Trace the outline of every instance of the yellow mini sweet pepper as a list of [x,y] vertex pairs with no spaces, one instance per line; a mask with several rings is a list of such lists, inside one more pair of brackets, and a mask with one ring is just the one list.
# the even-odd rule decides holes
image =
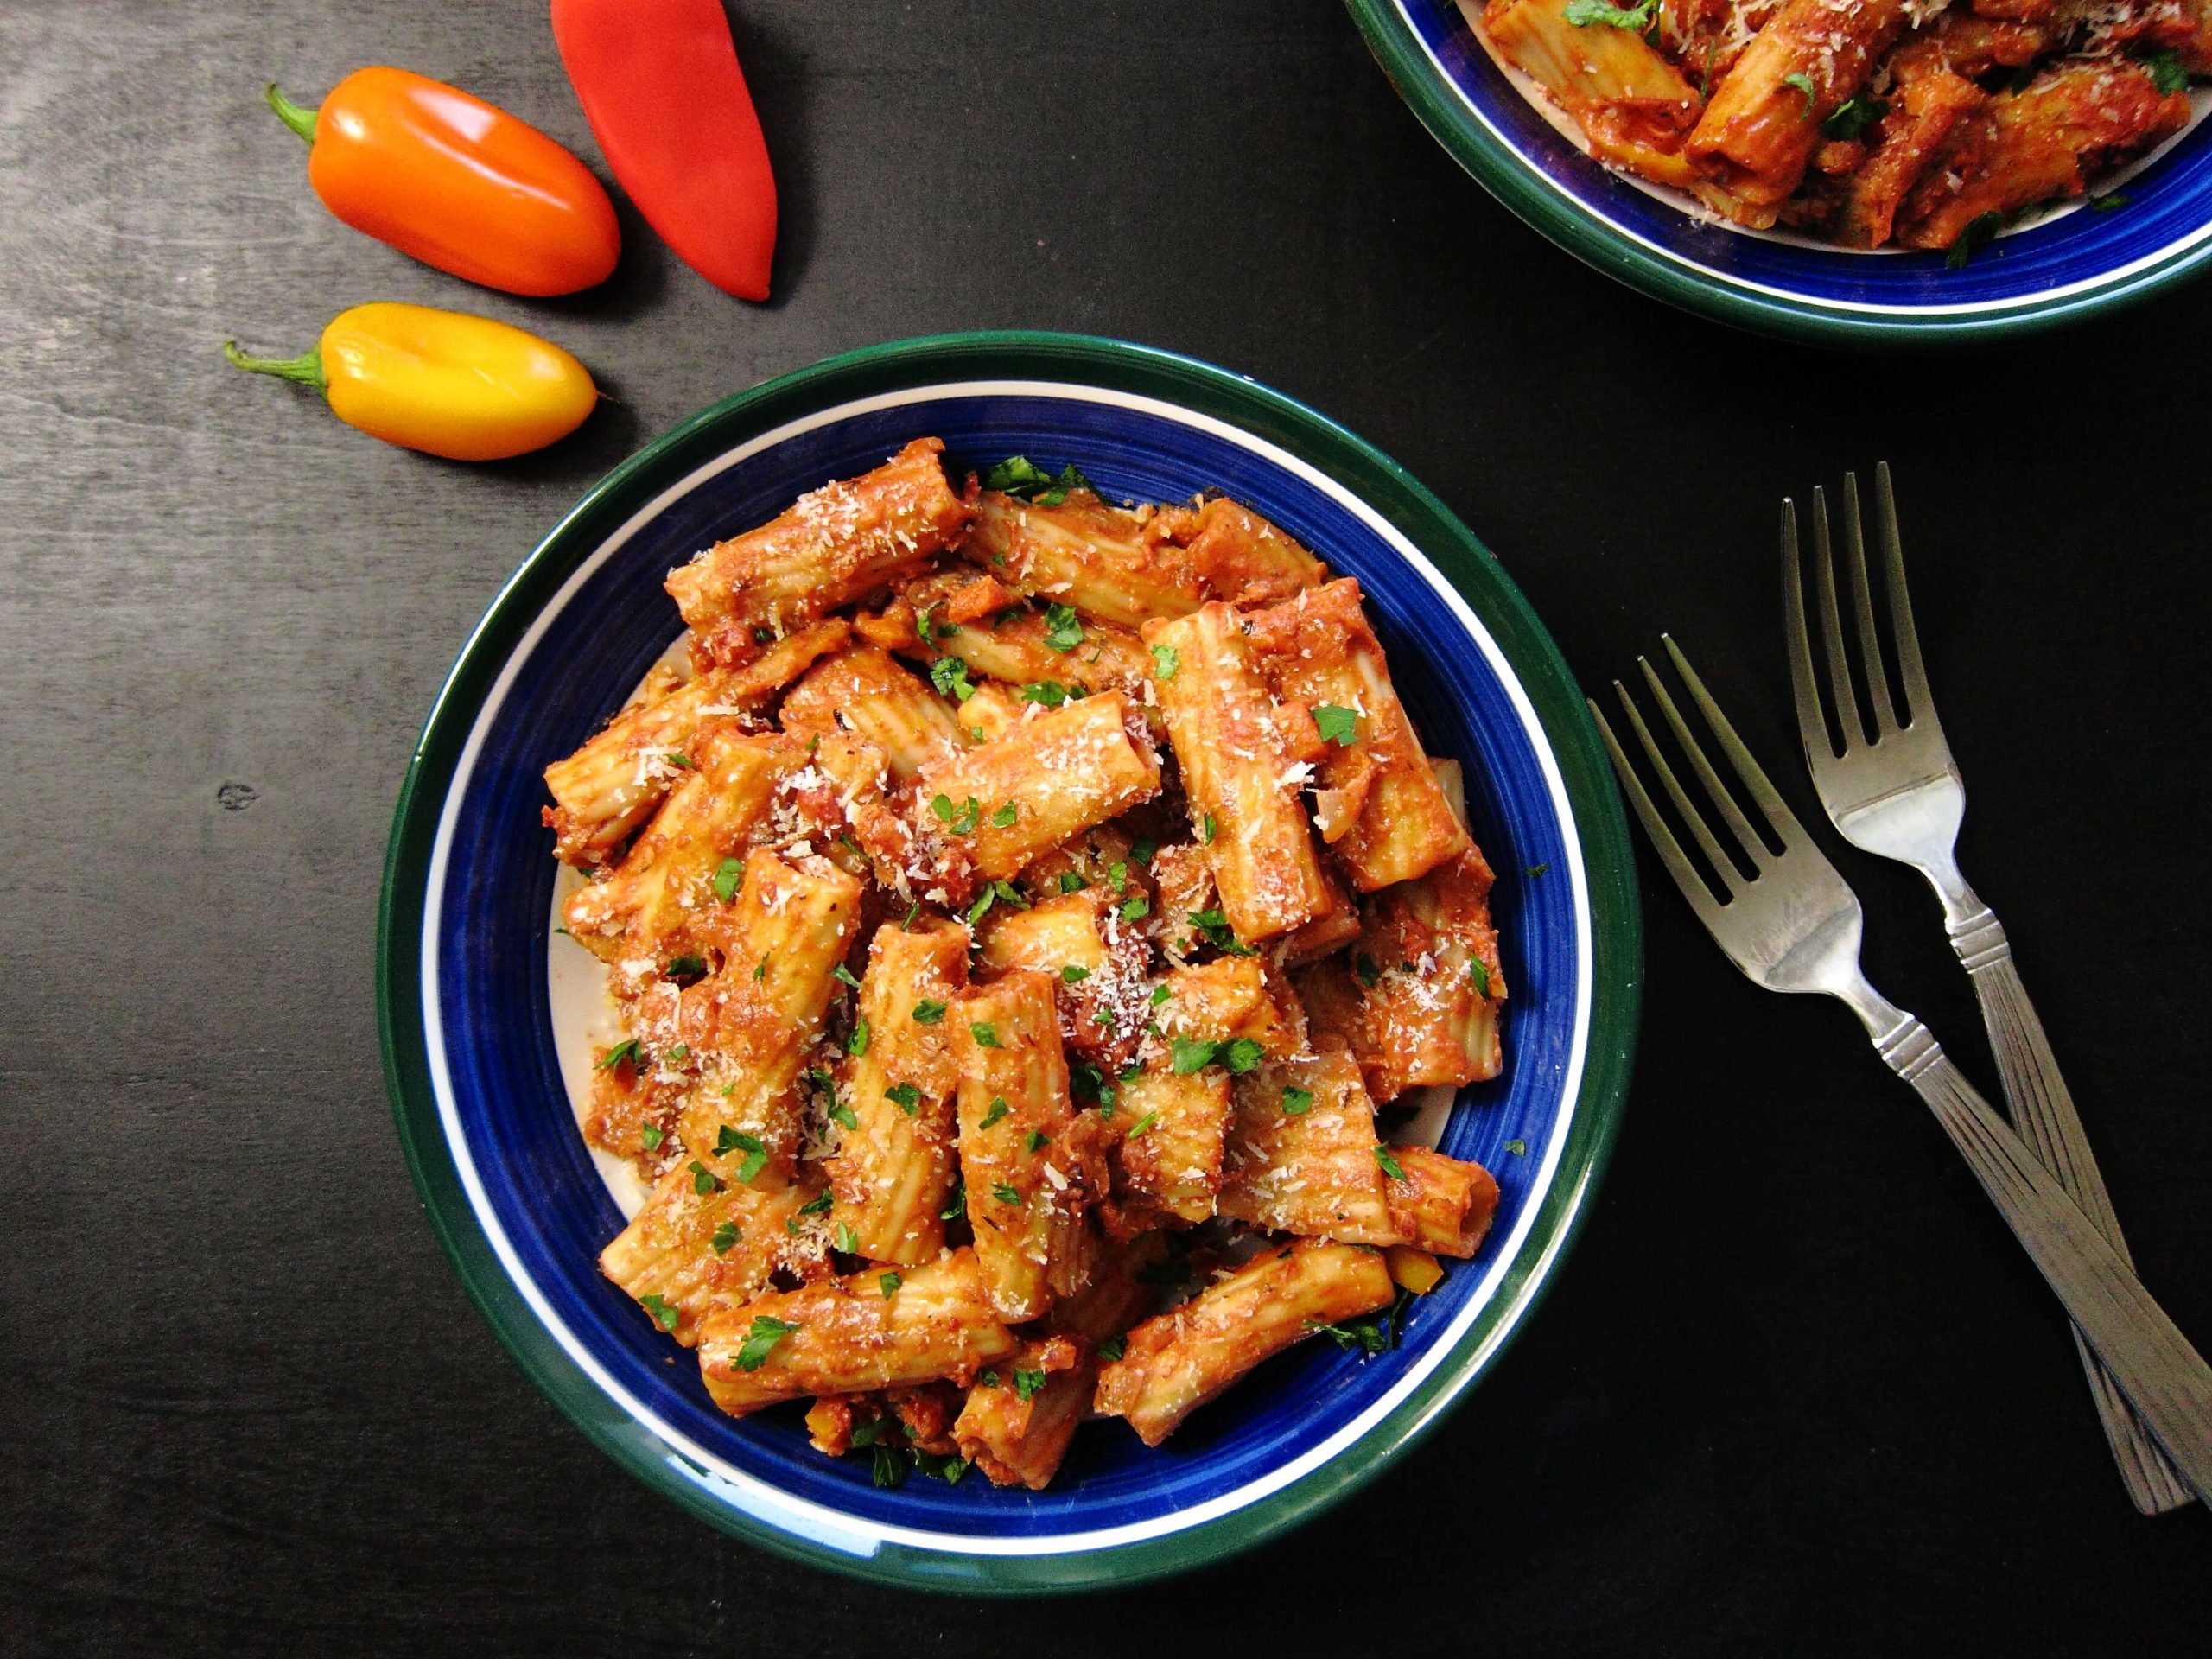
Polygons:
[[458,461],[491,461],[524,454],[553,442],[574,430],[592,412],[600,395],[587,369],[568,352],[519,328],[490,319],[404,303],[373,302],[347,309],[328,323],[315,348],[294,359],[252,358],[226,341],[225,355],[236,368],[281,377],[321,391],[339,419],[389,442]]

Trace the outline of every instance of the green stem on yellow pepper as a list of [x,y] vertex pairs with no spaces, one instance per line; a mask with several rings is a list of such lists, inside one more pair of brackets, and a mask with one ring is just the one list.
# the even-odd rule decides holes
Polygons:
[[234,341],[226,341],[223,348],[226,358],[234,367],[248,372],[270,374],[327,392],[327,387],[319,346],[292,359],[262,359],[240,353]]
[[271,110],[302,138],[311,144],[315,142],[317,112],[293,103],[283,94],[276,84],[272,82],[266,85],[264,96]]

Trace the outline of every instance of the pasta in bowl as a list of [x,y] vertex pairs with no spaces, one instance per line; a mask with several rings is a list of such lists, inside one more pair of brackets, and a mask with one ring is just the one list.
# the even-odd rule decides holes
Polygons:
[[[620,1461],[721,1526],[804,1558],[896,1581],[1011,1593],[1126,1580],[1217,1556],[1299,1519],[1394,1458],[1491,1363],[1554,1268],[1611,1141],[1633,1012],[1634,896],[1614,803],[1568,679],[1519,601],[1440,507],[1363,447],[1287,401],[1180,359],[1056,336],[992,336],[883,347],[742,395],[650,449],[570,516],[495,604],[432,720],[396,826],[385,921],[385,1017],[397,1114],[429,1209],[474,1294],[536,1380]],[[779,588],[779,524],[812,563]],[[1443,580],[1423,547],[1451,562],[1479,610]],[[1284,748],[1255,760],[1252,720]]]
[[2050,326],[2146,296],[2198,270],[2212,248],[2212,160],[2198,122],[2209,98],[2191,79],[2212,72],[2212,15],[2194,0],[1349,0],[1378,56],[1431,130],[1494,194],[1573,252],[1660,298],[1739,324],[1834,343],[1929,343]]

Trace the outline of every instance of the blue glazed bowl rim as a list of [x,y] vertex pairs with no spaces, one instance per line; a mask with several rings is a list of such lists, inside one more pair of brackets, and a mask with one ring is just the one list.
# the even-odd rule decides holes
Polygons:
[[[2202,203],[2185,232],[2112,269],[2087,266],[2078,275],[2047,288],[1968,305],[1868,302],[1818,293],[1816,283],[1793,288],[1779,272],[1756,282],[1708,266],[1614,219],[1508,141],[1497,123],[1518,115],[1522,95],[1500,75],[1495,91],[1516,106],[1494,119],[1482,99],[1446,66],[1413,15],[1419,0],[1344,0],[1372,52],[1398,93],[1440,144],[1492,195],[1539,232],[1585,263],[1663,302],[1740,327],[1832,346],[1929,347],[2034,334],[2133,305],[2199,274],[2212,259],[2212,192],[2198,188],[2190,198]],[[1597,167],[1566,137],[1547,131],[1542,147],[1551,162]],[[1669,207],[1659,214],[1689,224],[1689,216]],[[2194,129],[2182,142],[2197,144],[2203,136]],[[1821,253],[1808,251],[1805,276]],[[1438,8],[1458,14],[1452,0],[1438,0]],[[1879,260],[1903,256],[1872,254],[1854,257]]]
[[[1587,1211],[1618,1131],[1632,1055],[1640,982],[1640,921],[1631,854],[1618,797],[1579,688],[1526,602],[1480,544],[1435,498],[1374,448],[1294,400],[1204,363],[1124,342],[1040,333],[992,333],[898,341],[834,358],[715,404],[639,452],[582,498],[517,569],[464,646],[434,705],[401,788],[387,859],[379,920],[378,992],[387,1084],[403,1147],[434,1227],[474,1301],[528,1375],[596,1443],[645,1482],[723,1529],[798,1559],[881,1582],[969,1593],[1026,1594],[1128,1584],[1218,1560],[1306,1519],[1373,1477],[1433,1425],[1505,1347],[1546,1290]],[[1521,1242],[1478,1317],[1392,1408],[1337,1454],[1242,1507],[1166,1535],[1023,1556],[887,1537],[864,1554],[807,1531],[770,1525],[725,1499],[713,1474],[639,1421],[548,1329],[486,1235],[441,1116],[422,993],[434,846],[476,716],[522,641],[595,550],[672,486],[740,444],[869,396],[1010,378],[1152,399],[1261,439],[1353,495],[1471,599],[1548,742],[1573,821],[1567,830],[1588,931],[1586,1031],[1581,1075],[1561,1113],[1568,1129]]]

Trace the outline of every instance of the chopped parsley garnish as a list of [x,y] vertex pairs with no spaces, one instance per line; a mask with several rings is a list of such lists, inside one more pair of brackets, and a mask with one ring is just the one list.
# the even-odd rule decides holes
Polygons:
[[1025,1136],[1025,1147],[1032,1153],[1042,1150],[1049,1143],[1049,1137],[1040,1130],[1031,1128]]
[[1233,1073],[1241,1074],[1255,1070],[1266,1053],[1261,1043],[1248,1038],[1216,1041],[1177,1037],[1171,1039],[1171,1071],[1175,1075],[1192,1075],[1210,1064],[1220,1063]]
[[1083,890],[1087,884],[1084,877],[1078,871],[1070,870],[1062,873],[1058,879],[1058,891],[1064,894]]
[[1089,976],[1090,969],[1078,964],[1071,963],[1064,966],[1061,971],[1063,982],[1071,985],[1081,982]]
[[1217,832],[1217,821],[1214,813],[1207,812],[1203,817],[1200,826],[1200,838],[1202,844],[1211,845],[1215,839]]
[[1955,270],[1964,267],[1978,251],[1990,243],[2005,223],[2005,216],[1999,212],[1991,211],[1978,215],[1968,222],[1951,245],[1946,255],[1946,267]]
[[1162,644],[1151,646],[1151,654],[1154,663],[1156,681],[1162,683],[1173,682],[1179,668],[1179,653],[1175,646]]
[[1155,1110],[1148,1113],[1132,1126],[1127,1132],[1128,1137],[1133,1138],[1143,1135],[1156,1124],[1160,1113]]
[[1386,1175],[1395,1181],[1404,1182],[1408,1179],[1402,1166],[1388,1147],[1378,1143],[1374,1149],[1374,1155],[1376,1162]]
[[912,1016],[916,1024],[935,1024],[942,1021],[950,1006],[945,1001],[931,999],[923,999],[917,1001],[913,1008]]
[[1133,922],[1145,917],[1150,912],[1150,902],[1145,896],[1139,894],[1129,898],[1121,906],[1119,912],[1122,920]]
[[873,1447],[872,1482],[878,1488],[894,1488],[903,1484],[907,1476],[908,1465],[906,1458],[899,1449],[880,1442]]
[[1126,1337],[1118,1335],[1100,1343],[1096,1351],[1100,1357],[1110,1362],[1122,1360],[1126,1351]]
[[1154,1007],[1161,1007],[1171,999],[1173,994],[1168,985],[1164,982],[1154,985],[1149,995],[1149,1005]]
[[1563,13],[1565,20],[1573,27],[1607,26],[1640,34],[1651,27],[1656,20],[1658,0],[1641,0],[1635,7],[1624,8],[1608,0],[1570,0]]
[[[715,1156],[722,1157],[734,1151],[742,1150],[747,1155],[734,1173],[739,1184],[748,1185],[765,1166],[767,1157],[763,1143],[757,1138],[725,1124],[719,1126],[715,1150]],[[702,1194],[710,1189],[702,1185],[699,1190]],[[701,1166],[695,1163],[692,1166],[696,1173]]]
[[1485,963],[1478,957],[1471,957],[1468,963],[1469,974],[1477,995],[1487,1001],[1491,995],[1490,974]]
[[1867,128],[1878,122],[1888,113],[1890,106],[1886,101],[1862,93],[1849,99],[1826,118],[1821,128],[1822,136],[1832,140],[1849,142],[1857,140]]
[[646,1062],[646,1052],[637,1042],[637,1038],[629,1038],[624,1042],[619,1042],[600,1057],[597,1071],[611,1071],[626,1059],[634,1066],[643,1066]]
[[1361,951],[1355,957],[1355,974],[1363,987],[1371,989],[1377,984],[1382,971],[1370,955]]
[[1072,607],[1064,603],[1054,602],[1047,607],[1046,616],[1047,628],[1044,642],[1050,650],[1064,654],[1071,652],[1081,643],[1084,636],[1079,615]]
[[801,1216],[828,1213],[831,1210],[834,1201],[834,1196],[830,1192],[826,1191],[798,1209],[797,1213]]
[[939,1213],[939,1218],[948,1220],[957,1219],[964,1215],[966,1207],[964,1177],[956,1176],[946,1205]]
[[1027,683],[1021,687],[1019,695],[1022,700],[1052,709],[1059,708],[1068,700],[1068,688],[1058,681],[1046,680]]
[[976,1380],[976,1386],[995,1389],[1001,1386],[1001,1379],[995,1370],[986,1369],[978,1374]]
[[1524,1140],[1517,1137],[1503,1142],[1503,1150],[1513,1156],[1525,1156],[1528,1149]]
[[[936,606],[932,604],[921,610],[915,618],[915,629],[918,638],[923,645],[934,650],[936,632],[931,616]],[[951,632],[949,626],[944,632]]]
[[1220,1057],[1223,1064],[1232,1074],[1243,1074],[1255,1070],[1264,1057],[1265,1050],[1260,1043],[1249,1038],[1238,1038],[1222,1046]]
[[724,904],[732,901],[743,885],[744,863],[734,856],[723,858],[713,877],[712,885],[717,896]]
[[912,931],[921,910],[921,903],[917,899],[912,903],[900,925],[903,930]]
[[1239,941],[1223,912],[1216,907],[1192,913],[1189,918],[1190,925],[1210,944],[1233,956],[1254,955],[1253,949]]
[[990,815],[988,822],[992,827],[1003,829],[1011,827],[1016,822],[1018,816],[1018,806],[1014,802],[1009,801],[1005,803]]
[[1020,1400],[1027,1402],[1045,1387],[1047,1375],[1045,1371],[1017,1369],[1014,1373],[1014,1386]]
[[645,1149],[648,1151],[657,1150],[661,1145],[664,1138],[664,1132],[658,1125],[648,1124],[642,1128],[640,1137]]
[[1307,1330],[1328,1337],[1347,1352],[1357,1352],[1370,1356],[1382,1352],[1389,1344],[1388,1332],[1371,1320],[1362,1320],[1343,1325],[1331,1324],[1307,1318],[1302,1322]]
[[1072,462],[1068,462],[1053,481],[1052,487],[1033,498],[1039,505],[1055,506],[1062,504],[1071,492],[1078,490],[1097,494],[1096,487]]
[[1801,114],[1801,119],[1809,119],[1818,99],[1818,89],[1809,74],[1802,72],[1783,76],[1782,83],[1801,91],[1805,101],[1804,108]]
[[1010,1109],[1002,1096],[994,1096],[978,1126],[980,1129],[988,1129],[1010,1114]]
[[1109,880],[1117,896],[1125,893],[1128,888],[1128,864],[1126,861],[1116,861],[1109,864],[1108,870]]
[[941,693],[963,703],[974,696],[976,688],[968,675],[966,664],[957,657],[945,656],[938,658],[930,665],[929,676],[932,684]]
[[1052,481],[1051,475],[1022,455],[1014,455],[993,466],[985,476],[984,488],[1022,499],[1026,499],[1050,486]]
[[739,1242],[741,1233],[734,1223],[725,1220],[718,1225],[711,1237],[711,1246],[718,1255],[724,1255]]
[[702,957],[695,954],[686,953],[672,957],[664,970],[664,977],[679,981],[695,981],[705,976],[709,965]]
[[971,796],[957,808],[946,794],[938,793],[930,802],[930,810],[956,835],[968,835],[974,831],[981,819],[982,807],[979,801]]
[[969,1027],[972,1039],[980,1048],[998,1048],[1001,1046],[993,1022],[973,1022]]
[[688,755],[677,751],[666,751],[664,755],[667,763],[679,769],[690,770],[696,769],[693,762]]
[[902,1276],[896,1271],[887,1271],[879,1275],[879,1282],[883,1299],[889,1300],[903,1283]]
[[753,975],[753,981],[761,982],[766,978],[771,963],[771,954],[764,954],[755,966]]
[[926,1477],[944,1481],[947,1484],[957,1484],[971,1465],[967,1459],[957,1455],[935,1453],[916,1446],[911,1453],[916,1467]]
[[1324,704],[1313,708],[1312,714],[1316,728],[1324,741],[1332,741],[1339,747],[1348,747],[1356,740],[1357,715],[1354,709],[1335,705]]
[[832,978],[855,989],[860,988],[860,982],[842,962],[832,969]]
[[829,1116],[842,1128],[849,1131],[857,1131],[859,1126],[857,1118],[850,1108],[833,1098],[832,1103],[829,1109]]
[[1021,1193],[1010,1185],[1004,1183],[994,1184],[991,1195],[1000,1203],[1014,1207],[1023,1207],[1026,1202]]
[[840,1222],[834,1230],[833,1246],[837,1252],[847,1255],[860,1255],[859,1244],[856,1234],[849,1224]]
[[801,1327],[797,1324],[784,1321],[769,1315],[755,1315],[747,1334],[741,1344],[734,1360],[736,1368],[748,1372],[756,1371],[762,1366],[778,1344]]
[[2148,54],[2142,61],[2151,75],[2155,88],[2162,96],[2185,91],[2189,83],[2189,76],[2178,50],[2169,48]]
[[856,1020],[846,1043],[847,1052],[855,1058],[864,1056],[869,1046],[870,1035],[869,1023],[864,1016]]
[[1314,1098],[1313,1091],[1294,1085],[1285,1085],[1281,1091],[1281,1111],[1287,1116],[1297,1116],[1305,1115],[1312,1107]]
[[1130,856],[1132,861],[1141,867],[1148,867],[1159,851],[1158,842],[1148,836],[1141,836],[1132,845]]
[[903,1113],[912,1116],[917,1112],[921,1096],[918,1086],[909,1082],[896,1084],[886,1089],[885,1097],[899,1106]]
[[695,1159],[688,1163],[687,1167],[692,1175],[695,1192],[699,1196],[708,1196],[721,1187],[722,1182],[698,1160]]
[[639,1298],[640,1304],[664,1332],[674,1332],[680,1320],[680,1310],[668,1302],[663,1295],[656,1293],[647,1293]]
[[2090,197],[2088,204],[2093,212],[2103,213],[2113,211],[2128,204],[2130,198],[2124,194],[2114,191],[2109,191],[2102,194]]

